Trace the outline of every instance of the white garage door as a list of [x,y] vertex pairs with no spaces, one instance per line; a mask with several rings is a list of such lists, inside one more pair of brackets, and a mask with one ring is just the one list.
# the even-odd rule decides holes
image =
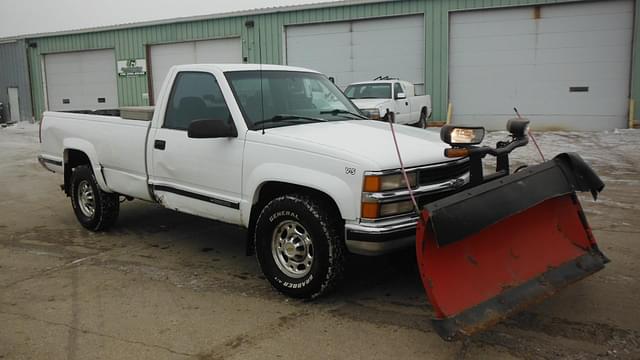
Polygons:
[[358,81],[367,81],[381,75],[395,77],[415,83],[419,91],[424,90],[424,70],[425,56],[424,17],[420,15],[345,22],[290,26],[286,27],[286,57],[288,65],[305,67],[317,70],[335,79],[337,85],[343,88],[350,83]]
[[454,110],[454,123],[483,124],[492,129],[503,129],[506,119],[513,117],[513,106],[531,119],[533,128],[595,130],[625,127],[628,108],[631,50],[633,21],[633,2],[628,0],[541,6],[538,11],[532,7],[455,13],[451,15],[450,52],[450,97]]
[[153,92],[154,96],[159,93],[163,81],[171,66],[183,64],[210,63],[242,63],[242,48],[240,38],[230,38],[228,39],[222,39],[175,43],[170,44],[154,45],[150,49]]
[[97,50],[44,55],[48,109],[54,111],[89,110],[117,109],[118,105],[116,77],[116,62],[113,50]]

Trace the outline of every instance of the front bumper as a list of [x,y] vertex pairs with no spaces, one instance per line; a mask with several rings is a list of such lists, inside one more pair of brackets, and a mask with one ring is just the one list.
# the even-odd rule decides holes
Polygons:
[[345,224],[345,241],[347,248],[350,252],[355,254],[372,256],[385,254],[397,250],[414,246],[416,239],[416,226],[418,218],[414,216],[397,220],[393,220],[383,223],[365,222]]

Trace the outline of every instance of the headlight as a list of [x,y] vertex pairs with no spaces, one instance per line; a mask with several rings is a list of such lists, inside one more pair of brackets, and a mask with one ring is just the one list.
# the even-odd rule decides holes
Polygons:
[[362,113],[368,117],[369,119],[376,120],[380,120],[380,113],[379,109],[361,109]]
[[442,141],[450,145],[475,145],[481,143],[485,134],[485,129],[482,127],[471,127],[450,125],[446,125],[441,128],[440,136]]
[[374,219],[409,213],[413,210],[413,204],[411,200],[407,200],[403,201],[393,202],[388,203],[366,202],[362,202],[361,217],[367,219]]
[[[403,189],[407,187],[403,174],[393,174],[391,175],[369,175],[364,177],[364,184],[363,188],[365,192],[376,192],[400,189]],[[414,173],[407,173],[407,177],[411,188],[417,187],[417,173],[413,172]]]
[[404,201],[389,203],[384,203],[380,205],[380,209],[379,213],[380,217],[384,217],[401,214],[411,212],[413,209],[413,204],[411,200],[406,200],[408,201]]

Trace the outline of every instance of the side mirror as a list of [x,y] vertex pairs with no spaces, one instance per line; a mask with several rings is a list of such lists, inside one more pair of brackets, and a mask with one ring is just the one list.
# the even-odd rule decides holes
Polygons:
[[187,133],[189,138],[229,138],[238,136],[237,130],[232,122],[221,120],[204,119],[202,120],[193,120],[189,126]]
[[397,93],[396,95],[396,99],[406,99],[406,94],[404,93]]

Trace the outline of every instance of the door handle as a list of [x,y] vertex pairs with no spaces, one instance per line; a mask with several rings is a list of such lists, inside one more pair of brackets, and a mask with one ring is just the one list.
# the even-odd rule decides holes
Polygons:
[[164,140],[155,140],[154,143],[154,148],[157,149],[161,150],[165,150],[166,146],[166,141]]

